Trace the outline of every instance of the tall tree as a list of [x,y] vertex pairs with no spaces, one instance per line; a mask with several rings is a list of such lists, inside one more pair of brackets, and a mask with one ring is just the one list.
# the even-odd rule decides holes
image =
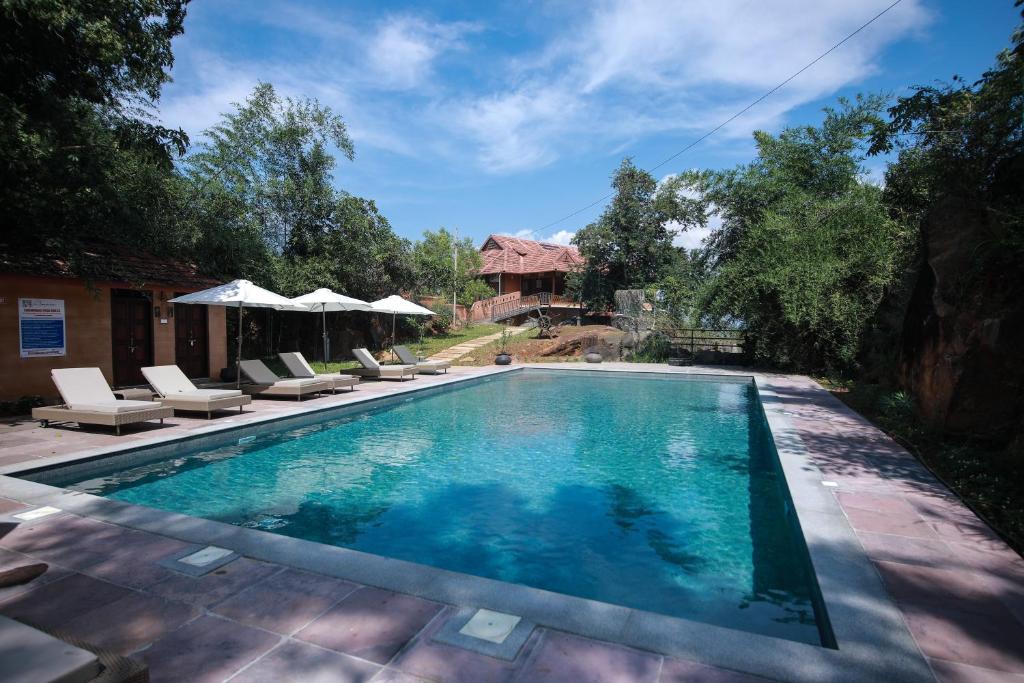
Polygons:
[[322,247],[322,239],[333,224],[338,197],[332,183],[335,159],[330,149],[332,145],[349,159],[354,158],[354,148],[341,117],[315,100],[282,98],[269,83],[259,83],[243,104],[237,104],[234,111],[223,114],[221,122],[206,132],[203,145],[185,159],[184,174],[192,183],[196,201],[207,201],[225,191],[235,198],[244,213],[240,218],[255,228],[272,250],[279,254],[306,255]]
[[73,254],[75,242],[99,238],[159,246],[162,239],[153,219],[165,206],[164,182],[171,175],[173,155],[183,153],[188,140],[184,133],[153,124],[150,112],[173,63],[171,38],[182,33],[186,0],[0,0],[0,175],[0,223],[10,227],[6,239],[36,248],[48,242]]
[[643,288],[659,279],[672,257],[672,232],[668,229],[671,221],[688,224],[694,220],[695,203],[679,192],[675,181],[660,185],[651,174],[637,167],[627,157],[619,166],[612,178],[613,198],[598,220],[577,232],[573,240],[586,260],[586,266],[572,275],[571,282],[573,288],[591,308],[604,309],[612,304],[615,289]]
[[[481,257],[471,238],[467,236],[457,241],[452,233],[443,227],[436,231],[425,230],[422,239],[415,244],[413,254],[415,273],[415,289],[418,294],[435,295],[450,300],[454,291],[461,295],[476,279],[475,274],[481,266]],[[458,255],[456,268],[455,251]]]
[[883,202],[881,189],[863,181],[862,162],[867,152],[869,136],[885,123],[881,115],[885,101],[878,97],[859,98],[827,112],[821,125],[785,129],[779,136],[755,133],[759,157],[751,164],[728,171],[691,174],[685,179],[722,218],[722,227],[711,234],[703,251],[713,270],[701,292],[699,304],[705,316],[716,320],[731,319],[744,323],[753,354],[760,362],[807,371],[850,371],[856,364],[863,332],[912,254],[912,241],[904,224],[889,217]]

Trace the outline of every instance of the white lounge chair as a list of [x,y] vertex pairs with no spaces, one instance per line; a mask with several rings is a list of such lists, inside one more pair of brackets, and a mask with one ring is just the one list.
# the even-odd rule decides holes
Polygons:
[[112,426],[118,436],[122,425],[158,419],[163,423],[163,419],[173,415],[173,409],[158,402],[149,401],[117,400],[98,367],[85,368],[67,368],[51,370],[51,377],[63,401],[63,405],[33,408],[32,416],[45,428],[51,422],[76,422],[80,424]]
[[439,371],[447,372],[447,369],[451,367],[451,362],[446,360],[420,360],[405,346],[400,345],[394,346],[394,350],[401,361],[405,364],[415,365],[419,372],[429,374],[438,374]]
[[327,381],[314,379],[283,379],[274,374],[261,360],[243,360],[240,364],[242,372],[253,384],[242,385],[242,391],[259,396],[294,396],[298,401],[308,394],[318,394],[331,389],[331,385]]
[[150,385],[161,397],[161,403],[181,411],[205,412],[209,420],[213,411],[237,407],[241,413],[243,406],[250,404],[252,398],[235,389],[198,389],[176,365],[167,365],[142,368],[142,373]]
[[351,375],[339,373],[316,373],[308,363],[301,352],[286,352],[277,354],[292,376],[296,378],[312,378],[330,382],[332,391],[336,392],[339,388],[349,387],[351,391],[355,391],[355,386],[360,382],[359,378]]
[[356,348],[351,351],[362,367],[352,369],[351,373],[364,377],[372,377],[380,379],[398,379],[403,381],[407,378],[414,379],[418,371],[415,365],[382,365],[376,361],[366,348]]

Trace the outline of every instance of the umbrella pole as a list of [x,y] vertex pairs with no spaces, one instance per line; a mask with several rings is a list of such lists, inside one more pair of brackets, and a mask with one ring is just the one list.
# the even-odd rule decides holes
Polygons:
[[240,388],[240,367],[242,348],[242,331],[243,309],[243,303],[239,300],[238,315],[237,348],[236,365],[236,388]]
[[326,310],[325,307],[322,311],[323,344],[323,359],[325,373],[327,370],[327,341],[328,337],[326,329]]
[[396,331],[396,320],[397,314],[393,313],[392,343],[391,346],[391,358],[393,362],[395,359],[394,347],[396,339],[395,337]]

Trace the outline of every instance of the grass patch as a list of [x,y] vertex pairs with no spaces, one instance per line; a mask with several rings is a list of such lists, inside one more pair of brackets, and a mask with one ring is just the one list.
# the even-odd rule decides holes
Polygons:
[[504,329],[504,325],[493,323],[477,323],[470,327],[452,330],[442,333],[425,335],[421,344],[414,341],[406,344],[415,354],[426,357],[433,355],[449,347],[484,336],[500,333]]
[[838,398],[871,421],[905,447],[938,476],[967,504],[987,519],[1017,552],[1024,551],[1024,473],[1024,454],[1020,440],[1007,446],[996,445],[967,437],[958,437],[942,434],[926,425],[917,415],[911,398],[904,392],[874,384],[840,381],[818,380]]
[[[457,344],[491,334],[500,333],[504,326],[491,323],[477,323],[470,327],[439,333],[431,333],[425,334],[421,344],[418,340],[402,342],[416,355],[425,357],[430,356]],[[326,365],[318,359],[307,357],[308,361],[315,372],[324,373],[343,372],[348,369],[360,367],[359,363],[354,360],[330,361]],[[277,356],[262,359],[273,372],[283,377],[289,376],[287,369]],[[390,363],[390,355],[384,362]],[[394,363],[399,363],[396,355]]]

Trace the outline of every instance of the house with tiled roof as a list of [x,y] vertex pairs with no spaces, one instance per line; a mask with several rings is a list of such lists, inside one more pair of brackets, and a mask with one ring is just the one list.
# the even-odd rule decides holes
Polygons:
[[492,234],[486,239],[481,248],[482,265],[478,274],[495,290],[496,296],[518,292],[523,296],[543,292],[560,295],[565,292],[565,275],[585,262],[576,247]]

